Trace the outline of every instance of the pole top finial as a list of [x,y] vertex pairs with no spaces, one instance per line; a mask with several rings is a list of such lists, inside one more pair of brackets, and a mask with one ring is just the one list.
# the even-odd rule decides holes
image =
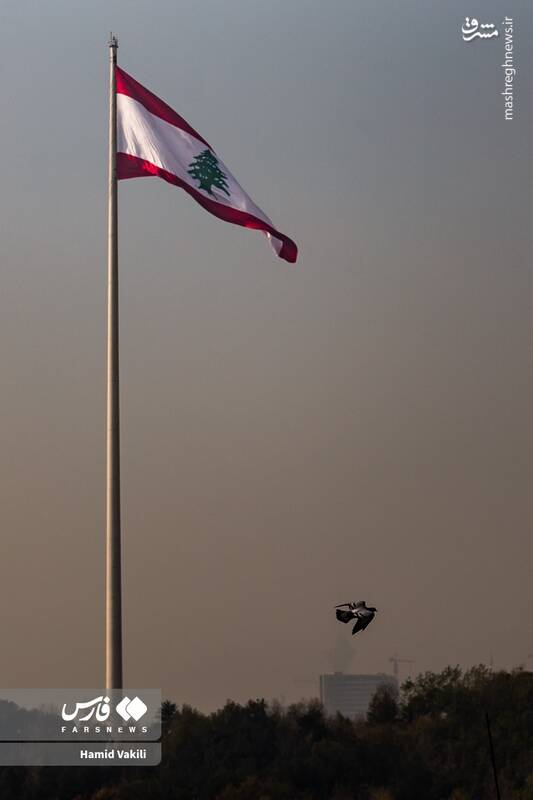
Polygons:
[[109,37],[109,41],[108,43],[110,48],[118,49],[118,38],[111,32],[110,31]]

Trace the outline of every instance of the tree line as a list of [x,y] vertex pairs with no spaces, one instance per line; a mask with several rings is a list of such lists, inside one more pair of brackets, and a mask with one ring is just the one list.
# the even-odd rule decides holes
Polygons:
[[23,800],[492,800],[496,798],[485,716],[489,715],[500,786],[503,800],[533,800],[533,673],[522,670],[494,671],[480,665],[465,672],[458,667],[449,667],[439,673],[428,672],[403,684],[400,698],[386,686],[379,689],[372,699],[366,719],[354,721],[341,716],[327,717],[318,701],[301,702],[286,707],[257,698],[243,705],[229,701],[220,710],[206,715],[189,706],[166,701],[161,708],[163,761],[159,767],[117,767],[23,768],[5,767],[0,770],[0,798]]

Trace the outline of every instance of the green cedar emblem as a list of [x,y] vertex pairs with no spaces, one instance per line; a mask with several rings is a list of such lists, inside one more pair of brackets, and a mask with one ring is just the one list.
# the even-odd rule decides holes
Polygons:
[[204,190],[213,196],[215,196],[210,187],[214,186],[224,192],[229,196],[230,194],[227,187],[227,176],[220,170],[216,156],[208,149],[206,149],[192,161],[187,172],[195,179],[199,181],[199,188]]

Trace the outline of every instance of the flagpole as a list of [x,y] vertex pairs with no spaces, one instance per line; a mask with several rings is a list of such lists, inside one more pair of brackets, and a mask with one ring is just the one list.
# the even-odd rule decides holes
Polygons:
[[106,641],[105,648],[106,690],[121,689],[123,684],[122,655],[121,563],[120,477],[119,381],[118,256],[117,223],[116,126],[116,83],[115,68],[117,61],[118,39],[110,33],[109,46],[110,66],[109,81],[109,184],[108,207],[108,329],[107,352],[107,480],[106,503]]

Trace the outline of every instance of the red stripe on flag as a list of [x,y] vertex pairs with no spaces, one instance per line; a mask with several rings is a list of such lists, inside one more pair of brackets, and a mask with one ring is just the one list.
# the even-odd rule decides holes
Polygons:
[[296,244],[288,237],[275,229],[267,223],[248,213],[222,204],[205,197],[193,187],[183,181],[173,174],[143,159],[127,154],[118,152],[117,157],[117,179],[124,179],[140,177],[158,176],[170,183],[183,189],[208,211],[222,220],[248,228],[267,232],[282,242],[282,248],[278,255],[290,263],[296,262],[298,250]]
[[128,96],[142,104],[149,112],[159,117],[165,121],[186,132],[205,144],[210,149],[215,152],[205,140],[179,115],[163,101],[138,82],[131,76],[116,65],[116,89],[118,94],[123,94]]

